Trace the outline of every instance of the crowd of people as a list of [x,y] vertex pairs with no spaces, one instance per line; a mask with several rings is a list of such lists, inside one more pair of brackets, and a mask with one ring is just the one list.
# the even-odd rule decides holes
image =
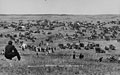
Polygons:
[[[120,37],[119,39],[120,33],[120,29],[119,24],[120,26],[120,21],[119,19],[107,21],[102,21],[98,20],[94,22],[93,20],[89,21],[89,22],[85,20],[85,21],[65,22],[57,21],[52,21],[45,19],[43,20],[27,20],[27,22],[26,24],[23,20],[19,20],[19,22],[13,22],[1,21],[0,23],[0,27],[4,28],[2,29],[7,29],[12,28],[18,33],[9,33],[5,34],[1,33],[0,36],[2,38],[9,38],[24,51],[26,50],[35,51],[38,56],[38,52],[46,52],[47,54],[52,53],[54,53],[57,49],[58,48],[63,49],[67,49],[84,50],[93,50],[93,48],[96,52],[97,53],[106,53],[106,51],[112,50],[116,50],[116,47],[112,44],[108,46],[110,47],[105,46],[105,48],[101,48],[99,44],[92,42],[88,42],[86,45],[83,41],[82,43],[81,40],[85,40],[89,41],[93,40],[93,41],[97,40],[108,41],[113,40],[117,40],[119,43]],[[53,45],[55,41],[56,41],[61,39],[68,42],[64,43],[57,43],[57,46],[51,46],[52,43]],[[31,41],[29,42],[34,43],[38,42],[38,44],[29,44],[25,42]],[[46,36],[43,40],[41,40],[40,36]],[[84,54],[83,56],[81,53],[79,58],[84,58]],[[70,31],[72,31],[72,35],[70,32],[66,32],[67,30]],[[38,37],[33,34],[38,34],[39,36],[40,37]],[[75,54],[73,54],[73,58],[75,58]],[[76,42],[74,44],[74,41],[78,41]],[[34,31],[32,28],[34,28],[35,27]],[[19,57],[18,54],[17,56]],[[5,50],[7,50],[6,48]]]

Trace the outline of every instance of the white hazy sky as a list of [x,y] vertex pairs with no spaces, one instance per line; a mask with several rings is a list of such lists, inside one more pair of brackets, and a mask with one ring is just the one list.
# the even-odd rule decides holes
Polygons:
[[0,14],[120,14],[120,0],[0,0]]

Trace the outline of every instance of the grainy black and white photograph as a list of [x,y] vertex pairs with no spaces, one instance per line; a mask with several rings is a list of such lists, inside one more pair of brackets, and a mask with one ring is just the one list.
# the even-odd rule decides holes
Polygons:
[[120,75],[120,0],[0,0],[0,75]]

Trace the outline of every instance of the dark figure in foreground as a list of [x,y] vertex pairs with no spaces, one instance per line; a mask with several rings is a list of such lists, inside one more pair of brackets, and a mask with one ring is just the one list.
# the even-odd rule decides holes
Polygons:
[[17,50],[14,45],[11,44],[14,42],[10,41],[9,41],[7,46],[5,48],[5,54],[4,54],[7,59],[12,60],[12,57],[13,59],[16,55],[19,61],[20,61],[21,58]]

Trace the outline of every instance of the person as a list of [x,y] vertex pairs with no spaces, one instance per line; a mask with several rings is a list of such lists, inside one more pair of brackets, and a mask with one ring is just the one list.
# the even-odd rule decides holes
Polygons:
[[20,61],[21,58],[20,55],[14,45],[12,45],[13,42],[12,41],[8,41],[8,45],[5,46],[5,54],[4,52],[5,58],[6,58],[10,60],[12,60],[12,57],[13,59],[16,55],[19,61]]
[[73,53],[73,59],[75,59],[76,58],[75,51]]
[[99,60],[99,62],[102,62],[103,58],[104,57],[100,57]]
[[79,58],[79,59],[83,59],[84,57],[84,55],[80,53]]
[[21,43],[21,47],[23,51],[27,48],[27,44],[22,41]]

